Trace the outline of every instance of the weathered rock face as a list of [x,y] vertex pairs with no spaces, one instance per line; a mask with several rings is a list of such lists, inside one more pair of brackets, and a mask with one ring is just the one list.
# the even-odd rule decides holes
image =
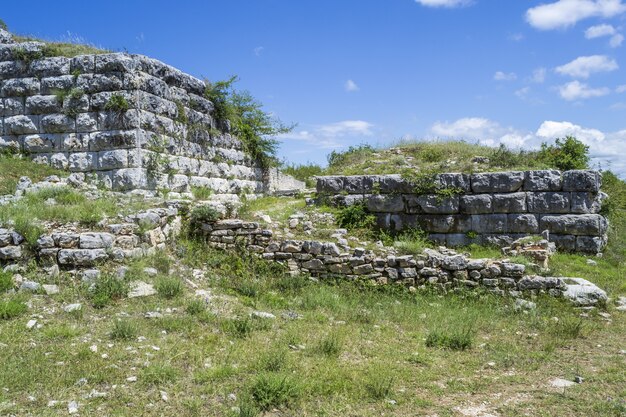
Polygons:
[[378,219],[379,226],[396,231],[418,227],[429,233],[432,240],[448,246],[464,246],[472,243],[508,246],[514,241],[527,235],[537,235],[547,230],[551,241],[562,250],[592,253],[600,252],[606,243],[607,221],[599,212],[605,196],[600,190],[601,176],[597,171],[577,170],[563,172],[552,170],[467,174],[440,174],[433,179],[433,188],[449,191],[444,193],[416,194],[413,186],[399,175],[371,176],[331,176],[318,178],[317,189],[320,199],[336,205],[350,205],[362,202]]
[[[105,186],[122,191],[138,189],[167,189],[188,193],[191,186],[210,187],[218,194],[263,192],[263,172],[244,151],[241,143],[212,117],[213,104],[204,97],[205,83],[161,62],[144,56],[122,53],[42,58],[43,44],[38,42],[14,43],[10,34],[0,31],[0,150],[8,148],[30,154],[35,161],[71,171],[95,173]],[[227,132],[217,135],[218,128]]]

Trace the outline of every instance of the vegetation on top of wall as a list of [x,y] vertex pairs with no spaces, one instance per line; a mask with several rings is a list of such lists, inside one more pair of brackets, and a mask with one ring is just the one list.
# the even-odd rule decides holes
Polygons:
[[0,153],[0,195],[14,194],[17,183],[22,176],[27,176],[33,181],[41,181],[46,177],[52,175],[60,175],[64,172],[46,165],[38,164],[33,162],[28,159],[16,155],[4,154]]
[[105,110],[121,113],[128,111],[130,106],[128,102],[125,97],[119,94],[113,94],[108,100],[104,107]]
[[556,169],[562,170],[587,168],[589,163],[588,147],[574,137],[569,137],[558,139],[551,145],[544,143],[539,150],[516,150],[503,145],[492,147],[464,141],[403,141],[389,148],[376,148],[368,144],[351,146],[344,151],[333,151],[328,156],[328,166],[324,168],[316,164],[292,165],[286,168],[288,173],[305,182],[315,175],[361,175],[366,174],[377,175],[402,173],[408,171],[419,171],[423,173],[434,174],[446,172],[477,172],[509,170]]
[[279,165],[276,157],[277,143],[276,136],[291,131],[295,125],[287,125],[263,110],[263,105],[247,91],[238,91],[233,86],[239,77],[234,76],[226,80],[206,83],[205,97],[214,104],[213,116],[223,128],[229,123],[231,132],[242,141],[245,150],[253,159],[258,160],[261,165],[266,168]]
[[5,22],[1,19],[0,20],[0,29],[7,30],[8,30],[8,28]]

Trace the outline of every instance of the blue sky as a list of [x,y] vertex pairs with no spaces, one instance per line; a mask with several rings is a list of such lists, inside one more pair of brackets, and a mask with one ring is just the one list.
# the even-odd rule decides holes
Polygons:
[[327,153],[362,143],[387,146],[403,138],[424,139],[461,138],[493,145],[530,148],[570,133],[589,144],[596,162],[626,175],[626,80],[622,66],[626,64],[626,0],[313,0],[144,1],[112,0],[104,2],[30,0],[27,8],[22,2],[4,2],[0,15],[14,32],[56,40],[75,37],[103,47],[153,56],[196,76],[216,80],[235,74],[241,77],[240,88],[247,89],[264,103],[267,109],[285,121],[299,123],[295,130],[282,138],[280,156],[294,162],[325,162]]

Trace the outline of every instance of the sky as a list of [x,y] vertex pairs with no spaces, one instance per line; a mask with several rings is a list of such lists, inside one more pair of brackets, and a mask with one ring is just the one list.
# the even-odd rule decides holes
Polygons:
[[198,77],[217,80],[239,75],[239,88],[248,90],[264,104],[266,110],[287,123],[298,123],[293,131],[280,137],[279,157],[294,163],[325,163],[327,154],[364,143],[385,147],[403,140],[436,140],[459,139],[495,146],[501,143],[513,148],[535,148],[558,137],[573,135],[590,146],[594,166],[614,170],[626,179],[626,79],[622,66],[626,66],[626,0],[238,0],[218,1],[110,0],[103,2],[56,0],[29,0],[28,7],[18,1],[3,1],[0,16],[13,32],[53,40],[76,40],[115,50],[152,56]]

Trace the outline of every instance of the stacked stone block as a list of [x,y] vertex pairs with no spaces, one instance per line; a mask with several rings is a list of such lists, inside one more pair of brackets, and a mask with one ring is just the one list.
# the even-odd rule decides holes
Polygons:
[[398,231],[409,228],[419,228],[427,232],[431,240],[452,247],[474,243],[504,246],[521,237],[539,234],[547,230],[550,238],[562,250],[592,253],[600,252],[606,243],[608,221],[600,213],[602,202],[605,196],[600,190],[602,178],[597,171],[575,170],[563,172],[552,170],[537,171],[464,174],[440,174],[434,178],[434,187],[440,191],[429,194],[417,194],[413,185],[399,175],[373,176],[337,176],[319,177],[317,183],[318,200],[341,206],[363,203],[377,217],[379,226],[388,230]]
[[[123,53],[41,58],[45,45],[37,42],[0,44],[0,150],[11,150],[28,154],[36,161],[74,172],[94,173],[109,188],[124,191],[139,189],[165,189],[177,192],[189,192],[191,186],[209,187],[218,193],[262,192],[263,170],[244,152],[241,141],[229,134],[229,123],[219,123],[212,118],[213,104],[203,97],[205,86],[204,82],[159,61],[143,56]],[[110,105],[116,100],[127,103],[127,111]]]
[[83,230],[69,226],[60,227],[40,237],[37,241],[33,252],[26,248],[24,238],[13,230],[0,228],[0,264],[21,261],[34,256],[42,266],[51,266],[55,264],[65,268],[89,267],[108,260],[121,261],[150,254],[157,250],[165,249],[165,245],[179,234],[181,226],[181,218],[176,207],[151,209],[125,217],[121,223],[108,224],[103,230]]
[[196,230],[205,236],[209,245],[223,249],[243,249],[256,254],[266,260],[284,263],[294,275],[302,273],[321,278],[342,277],[351,280],[367,280],[382,284],[395,283],[410,286],[435,286],[445,290],[461,287],[470,288],[481,287],[500,295],[508,294],[517,295],[522,291],[547,292],[555,296],[560,296],[565,287],[562,278],[533,276],[525,275],[525,265],[510,262],[484,259],[470,259],[449,249],[441,248],[437,250],[426,249],[422,255],[415,256],[411,255],[398,256],[391,254],[383,255],[359,248],[348,251],[341,250],[334,242],[283,240],[274,239],[271,231],[260,228],[258,223],[239,220],[225,220],[201,225]]

